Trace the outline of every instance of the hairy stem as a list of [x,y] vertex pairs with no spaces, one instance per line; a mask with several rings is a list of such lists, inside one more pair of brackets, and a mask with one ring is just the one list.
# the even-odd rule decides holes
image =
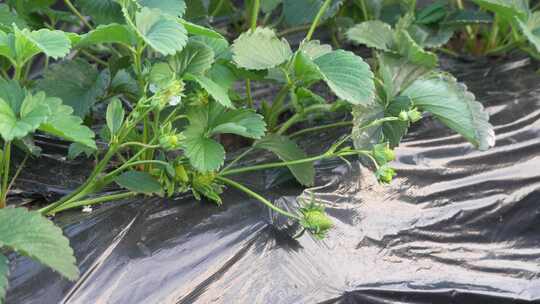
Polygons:
[[111,158],[115,155],[119,147],[115,145],[116,146],[111,146],[103,158],[96,166],[90,175],[83,184],[69,194],[65,196],[58,201],[39,210],[43,214],[50,214],[52,210],[53,210],[64,204],[77,200],[85,196],[90,193],[95,185],[95,181],[99,175],[104,171]]
[[248,107],[251,109],[254,107],[253,97],[252,96],[251,81],[250,79],[246,79],[245,81],[246,93],[246,98]]
[[27,161],[29,157],[29,155],[27,152],[23,160],[19,166],[18,167],[7,188],[7,192],[9,192],[12,188],[16,179],[18,178]]
[[358,150],[350,150],[352,151],[329,153],[327,152],[319,155],[302,159],[291,161],[270,163],[246,167],[235,169],[231,169],[220,173],[220,176],[224,176],[249,172],[262,170],[283,167],[293,165],[303,164],[313,162],[319,160],[340,157],[356,155],[370,155],[370,151]]
[[325,1],[319,10],[307,34],[305,40],[307,41],[311,40],[315,30],[319,24],[320,21],[322,17],[328,8],[331,2],[331,0],[325,0]]
[[10,166],[11,156],[11,141],[5,141],[4,143],[3,156],[4,154],[3,165],[2,178],[2,182],[0,190],[0,208],[5,208],[7,204],[8,185],[9,177]]
[[139,194],[135,192],[123,192],[125,193],[112,194],[85,200],[70,202],[72,203],[62,205],[57,208],[50,211],[49,214],[53,214],[71,209],[87,206],[90,206],[107,202],[117,200],[121,200],[126,198],[133,197]]
[[79,18],[85,26],[92,30],[94,29],[93,27],[86,19],[77,9],[71,2],[70,0],[64,0],[65,5],[71,10],[71,12]]
[[334,128],[344,127],[348,127],[353,125],[352,121],[345,121],[343,122],[339,122],[325,125],[319,126],[303,129],[294,133],[290,134],[289,137],[296,137],[309,133]]
[[216,177],[220,181],[241,191],[258,200],[264,204],[271,209],[283,215],[296,220],[300,221],[302,219],[296,215],[286,211],[276,206],[268,200],[257,193],[244,186],[241,184],[227,178],[220,176]]
[[325,104],[315,104],[304,109],[304,111],[297,113],[294,114],[291,118],[281,125],[280,129],[278,130],[277,134],[283,134],[291,127],[295,124],[301,121],[308,115],[315,112],[325,112],[330,110],[329,105]]
[[230,168],[232,167],[242,159],[254,150],[254,147],[250,147],[243,152],[232,161],[223,168],[222,171],[226,171]]
[[256,29],[257,25],[257,21],[259,13],[260,7],[260,0],[253,0],[253,5],[251,15],[250,27],[251,31],[254,31]]

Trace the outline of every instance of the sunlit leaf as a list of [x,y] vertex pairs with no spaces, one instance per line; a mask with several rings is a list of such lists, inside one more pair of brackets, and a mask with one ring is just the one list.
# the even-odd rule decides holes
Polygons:
[[340,98],[353,104],[369,104],[373,101],[374,91],[373,74],[368,64],[363,61],[362,58],[349,51],[337,50],[321,56],[314,60],[320,71],[323,78],[332,91]]
[[51,268],[70,280],[75,280],[79,275],[73,251],[69,245],[69,240],[63,236],[61,229],[54,225],[55,224],[37,212],[28,211],[24,208],[7,208],[0,210],[0,247],[8,248],[22,255],[27,256]]
[[253,31],[249,31],[242,34],[235,40],[232,46],[233,56],[234,62],[240,67],[252,70],[266,70],[277,66],[289,60],[292,55],[291,48],[286,40],[278,38],[274,31],[268,28],[258,28]]

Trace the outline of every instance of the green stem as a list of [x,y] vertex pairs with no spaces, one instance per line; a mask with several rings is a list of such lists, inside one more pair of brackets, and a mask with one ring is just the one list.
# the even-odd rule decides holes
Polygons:
[[453,57],[459,57],[459,55],[458,53],[451,50],[447,48],[442,47],[438,47],[440,48],[437,48],[437,50],[447,55],[449,55]]
[[286,132],[290,127],[299,122],[303,120],[305,116],[309,115],[311,113],[321,111],[329,111],[329,105],[325,104],[319,105],[321,104],[317,104],[308,107],[304,109],[304,111],[299,113],[295,113],[291,118],[284,123],[282,125],[278,131],[277,134],[282,134]]
[[218,176],[215,178],[228,185],[238,189],[261,202],[271,209],[283,215],[299,221],[302,219],[298,216],[286,211],[274,205],[270,201],[253,191],[239,183],[221,176]]
[[[254,32],[257,26],[257,21],[259,13],[260,7],[260,0],[253,0],[253,5],[251,13],[250,30]],[[245,82],[246,90],[246,95],[247,99],[248,107],[252,109],[254,106],[254,104],[252,96],[251,85],[251,80],[246,78]]]
[[352,150],[350,151],[334,153],[324,153],[320,155],[315,156],[291,161],[270,163],[246,167],[235,169],[231,169],[220,173],[220,176],[225,176],[235,174],[245,173],[249,172],[269,169],[302,164],[313,162],[319,160],[331,158],[349,156],[362,154],[363,155],[369,155],[370,151],[358,150]]
[[370,19],[369,15],[365,2],[365,0],[356,0],[357,4],[359,3],[361,9],[363,14],[364,20],[364,21],[368,21]]
[[51,214],[57,213],[71,209],[77,208],[79,207],[90,206],[110,201],[117,200],[121,200],[126,198],[133,197],[139,194],[135,192],[126,192],[124,193],[115,194],[103,196],[91,199],[84,200],[71,202],[72,203],[62,205],[55,209],[51,210]]
[[299,32],[303,32],[309,30],[310,26],[311,25],[300,25],[302,26],[298,26],[285,29],[281,31],[277,34],[279,38],[280,37],[287,36],[287,35],[294,34]]
[[108,67],[108,63],[101,59],[97,57],[85,50],[80,50],[81,54],[82,54],[95,62],[105,67]]
[[[111,145],[101,161],[98,162],[98,163],[90,175],[83,184],[69,194],[65,196],[58,201],[45,207],[40,209],[39,212],[43,214],[51,214],[51,211],[56,209],[65,204],[69,204],[80,199],[93,192],[97,186],[104,184],[105,178],[98,178],[101,173],[106,169],[108,164],[113,156],[116,155],[120,148],[122,148],[120,144],[116,143]],[[149,108],[136,119],[133,122],[127,123],[133,114],[138,109],[135,109],[131,112],[126,121],[118,133],[119,141],[120,142],[129,134],[132,129],[138,125],[142,119],[148,115],[152,108]],[[138,158],[147,148],[142,148],[132,159]]]
[[321,18],[328,8],[331,2],[331,0],[325,0],[325,1],[319,10],[306,36],[305,40],[307,41],[311,40],[315,30],[319,24]]
[[250,27],[251,31],[253,31],[256,29],[257,25],[257,21],[259,13],[260,7],[260,0],[253,0],[253,5],[252,9]]
[[20,82],[22,73],[23,66],[18,64],[14,66],[14,72],[13,79]]
[[517,47],[521,47],[524,43],[526,41],[520,40],[518,41],[513,41],[505,45],[501,46],[489,50],[484,54],[489,55],[494,55],[504,53],[509,50],[513,49]]
[[27,161],[29,157],[29,154],[27,153],[24,158],[20,165],[18,167],[7,188],[7,192],[9,192],[12,188],[16,179],[18,178]]
[[222,7],[224,3],[224,0],[219,0],[219,1],[214,10],[211,12],[210,17],[214,17],[218,14]]
[[136,161],[128,163],[122,166],[122,169],[125,169],[139,165],[154,164],[159,164],[165,166],[169,165],[169,163],[163,161],[157,160],[143,160],[139,161]]
[[295,124],[299,122],[303,119],[304,115],[304,113],[295,113],[293,116],[284,123],[282,124],[280,128],[276,133],[279,135],[283,134],[284,133],[291,127]]
[[269,131],[273,131],[275,128],[278,121],[279,116],[283,111],[283,105],[287,96],[287,94],[290,88],[290,85],[284,85],[280,90],[273,101],[271,107],[272,110],[269,116],[270,117],[265,117],[265,118],[267,122]]
[[102,179],[104,182],[106,184],[114,179],[114,177],[124,170],[130,167],[131,166],[130,164],[137,161],[141,155],[145,152],[147,148],[142,148],[142,149],[132,156],[129,160],[119,167],[110,172],[105,175]]
[[82,22],[82,23],[90,29],[92,30],[94,29],[93,27],[76,8],[71,2],[70,0],[64,0],[65,5],[72,11],[72,13],[76,15]]
[[245,81],[246,91],[246,96],[248,107],[251,109],[253,109],[254,105],[253,98],[252,99],[251,81],[250,79],[246,79]]
[[222,169],[222,171],[226,171],[237,163],[251,152],[254,150],[254,147],[251,147],[247,149],[232,161],[226,166]]
[[161,147],[158,145],[150,145],[138,142],[126,142],[121,145],[121,148],[123,148],[131,146],[137,146],[151,149],[155,149]]
[[116,153],[119,147],[115,145],[111,146],[103,158],[96,166],[90,175],[83,184],[76,189],[72,192],[56,202],[40,209],[39,212],[43,214],[50,214],[52,210],[53,210],[64,204],[78,199],[90,193],[95,183],[98,176],[106,167],[110,160]]
[[3,156],[4,154],[3,165],[4,165],[3,170],[2,183],[0,191],[0,208],[5,208],[7,204],[7,200],[9,175],[10,168],[11,154],[11,141],[5,141],[4,143]]
[[297,137],[304,134],[314,132],[328,129],[332,128],[345,127],[352,126],[352,121],[345,121],[343,122],[339,122],[325,125],[308,128],[298,131],[289,135],[289,137],[294,138],[292,137]]
[[490,50],[496,47],[499,30],[499,18],[498,14],[495,14],[492,26],[488,40],[488,47]]

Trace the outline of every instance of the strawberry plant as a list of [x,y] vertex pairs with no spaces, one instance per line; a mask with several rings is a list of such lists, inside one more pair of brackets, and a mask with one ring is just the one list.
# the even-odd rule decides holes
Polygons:
[[494,17],[493,25],[485,35],[487,38],[487,43],[486,52],[490,54],[498,54],[506,52],[515,48],[519,48],[535,58],[540,58],[539,54],[540,50],[540,36],[538,36],[538,29],[540,26],[540,12],[535,11],[535,8],[531,8],[528,1],[509,1],[474,0],[473,2],[482,8],[493,13]]
[[[438,70],[438,57],[427,49],[442,45],[453,33],[440,25],[451,18],[439,3],[416,12],[415,1],[407,2],[405,11],[391,24],[372,19],[376,11],[361,0],[354,3],[365,10],[364,21],[351,27],[345,34],[350,41],[373,48],[375,56],[371,65],[353,52],[337,48],[313,38],[320,24],[336,22],[345,1],[249,1],[245,15],[249,28],[231,42],[216,30],[192,22],[194,13],[191,1],[110,0],[104,1],[64,0],[67,12],[51,8],[55,1],[43,1],[34,5],[21,1],[7,1],[0,9],[0,42],[0,134],[3,145],[0,155],[0,216],[11,217],[12,225],[21,229],[21,240],[14,243],[0,223],[0,245],[34,258],[71,279],[75,278],[72,255],[67,249],[62,251],[68,264],[58,264],[43,257],[45,249],[34,252],[21,247],[31,235],[48,232],[49,238],[41,241],[47,249],[68,246],[58,230],[37,213],[15,208],[6,208],[10,192],[28,157],[38,157],[40,150],[33,141],[34,135],[42,133],[71,142],[67,157],[87,156],[95,162],[93,169],[81,185],[55,202],[39,209],[39,213],[46,215],[140,195],[168,197],[189,192],[197,199],[205,198],[222,205],[221,195],[226,188],[234,188],[247,194],[318,238],[323,238],[333,225],[316,200],[302,202],[298,210],[286,211],[230,176],[274,168],[287,168],[300,185],[311,186],[315,183],[315,161],[333,158],[349,159],[358,156],[367,161],[380,183],[390,183],[396,174],[391,166],[395,149],[411,125],[429,114],[482,150],[494,145],[494,131],[482,106],[466,88],[449,74]],[[327,129],[352,127],[352,132],[338,139],[322,153],[309,156],[295,140],[300,136]],[[297,47],[280,36],[270,22],[279,7],[286,24],[301,26],[308,32]],[[277,87],[277,93],[271,102],[255,100],[251,86],[260,82]],[[236,158],[226,161],[228,148],[221,139],[226,136],[243,139],[247,146]],[[262,150],[272,152],[278,160],[247,166],[241,161],[252,152]],[[313,120],[337,114],[348,118],[343,121],[315,126],[309,125]],[[213,15],[233,6],[228,0],[205,7]],[[13,171],[12,155],[16,150],[26,154],[26,159]],[[336,101],[330,102],[319,91],[324,85]],[[67,26],[78,28],[76,32],[60,31]],[[243,83],[246,95],[236,89]],[[309,11],[300,15],[295,13],[308,7]],[[102,192],[113,187],[115,192]],[[0,262],[0,271],[7,268]]]

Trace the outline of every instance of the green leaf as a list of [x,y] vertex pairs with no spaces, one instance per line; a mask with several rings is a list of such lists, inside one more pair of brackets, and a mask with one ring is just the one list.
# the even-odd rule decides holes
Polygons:
[[191,35],[202,36],[210,38],[221,39],[225,39],[220,33],[212,29],[181,19],[178,21],[186,28],[187,32]]
[[117,98],[113,98],[110,102],[107,108],[106,119],[107,125],[109,129],[111,135],[116,135],[122,126],[125,116],[125,111],[120,100]]
[[247,138],[258,139],[262,138],[265,134],[266,130],[266,124],[262,116],[249,109],[239,109],[237,110],[224,112],[213,122],[213,126],[210,132],[210,135],[224,134],[226,133],[239,135]]
[[0,210],[0,246],[9,248],[22,255],[27,256],[51,268],[65,277],[70,280],[78,279],[79,273],[73,251],[69,245],[69,240],[63,236],[61,229],[54,225],[54,223],[42,216],[37,212],[30,212],[23,208],[8,208]]
[[379,68],[379,77],[383,80],[385,93],[387,99],[391,99],[398,95],[398,93],[405,89],[416,80],[430,71],[427,67],[410,63],[405,58],[389,54],[382,54],[378,56]]
[[10,10],[9,6],[5,4],[0,4],[0,30],[7,32],[8,32],[12,30],[12,24],[14,24],[18,27],[21,28],[25,28],[28,26],[27,25],[24,19],[19,16],[16,12]]
[[148,172],[132,171],[127,171],[115,178],[115,182],[120,186],[124,188],[137,193],[150,194],[161,193],[162,189],[161,184],[152,176]]
[[224,59],[228,60],[232,59],[232,54],[230,50],[228,41],[223,38],[213,38],[205,36],[194,36],[189,38],[190,40],[197,41],[202,43],[209,47],[213,50],[216,59]]
[[173,18],[167,15],[163,15],[159,9],[151,9],[144,7],[141,11],[137,12],[135,17],[136,21],[137,29],[142,39],[155,50],[163,55],[173,55],[177,52],[183,49],[187,42],[187,33],[185,28]]
[[212,67],[208,72],[208,77],[218,84],[218,85],[227,90],[230,90],[238,79],[234,73],[227,65],[220,63],[215,63]]
[[197,82],[212,98],[225,107],[234,108],[234,106],[228,95],[228,90],[221,87],[216,83],[210,79],[202,75],[186,74],[184,79]]
[[66,56],[69,52],[71,47],[71,43],[67,36],[64,32],[55,30],[41,29],[37,31],[30,31],[26,29],[21,30],[14,26],[15,48],[15,54],[18,61],[24,63],[34,56],[40,53],[44,53],[49,57],[56,59]]
[[9,262],[8,258],[4,255],[0,253],[0,303],[4,303],[4,301],[9,284],[8,278],[9,274]]
[[495,13],[501,16],[501,17],[509,22],[513,22],[515,17],[522,19],[526,18],[529,11],[529,6],[527,0],[471,0],[475,3],[480,7],[486,9]]
[[158,88],[164,88],[176,77],[174,72],[169,64],[162,62],[158,62],[152,66],[150,73],[150,83],[158,86]]
[[9,103],[0,98],[0,134],[3,139],[7,141],[11,141],[15,139],[21,139],[27,135],[35,131],[40,125],[46,121],[51,113],[46,104],[40,103],[41,99],[39,94],[35,97],[29,94],[28,94],[23,101],[20,107],[20,112],[14,112]]
[[[275,154],[283,161],[288,162],[307,158],[306,153],[296,145],[297,144],[288,138],[289,137],[274,134],[270,134],[255,143],[254,147],[256,148],[268,150]],[[300,183],[305,186],[312,186],[314,183],[315,171],[313,161],[300,164],[292,165],[287,166],[298,181]]]
[[101,25],[95,29],[81,36],[80,40],[76,44],[75,46],[80,47],[86,47],[91,45],[95,45],[105,43],[117,43],[122,44],[126,46],[131,46],[135,44],[136,40],[128,26],[119,24],[111,23],[113,24]]
[[419,46],[427,48],[435,48],[440,47],[447,43],[451,39],[454,34],[454,29],[450,27],[441,27],[437,29],[432,27],[429,27],[421,25],[411,25],[407,30],[412,39],[416,42]]
[[78,59],[74,60],[61,62],[50,66],[43,74],[43,78],[37,81],[36,86],[37,90],[41,90],[46,92],[47,96],[62,98],[63,103],[73,108],[75,114],[81,117],[86,116],[91,108],[96,102],[98,98],[104,95],[109,82],[109,75],[106,70],[99,75],[98,70],[84,60]]
[[493,127],[489,122],[489,117],[479,102],[475,100],[475,96],[467,90],[466,86],[456,81],[456,79],[447,74],[442,74],[432,74],[419,79],[412,83],[402,94],[409,97],[415,106],[424,111],[430,112],[444,124],[461,135],[481,150],[487,150],[495,144],[495,136]]
[[39,126],[39,130],[67,140],[82,144],[92,149],[97,149],[94,139],[95,135],[93,131],[84,125],[82,119],[78,116],[73,115],[73,109],[69,106],[62,104],[62,100],[58,98],[46,97],[43,92],[40,92],[35,95],[35,98],[39,98],[41,104],[48,106],[49,110],[52,114],[44,123]]
[[37,31],[30,31],[27,29],[20,30],[16,25],[13,25],[13,33],[6,34],[0,30],[0,55],[10,59],[11,63],[20,65],[25,63],[34,56],[40,53],[44,53],[48,56],[56,59],[67,55],[70,49],[71,43],[69,39],[65,33],[61,31],[54,31],[46,29],[42,29]]
[[352,109],[353,119],[353,128],[351,134],[355,148],[360,150],[365,149],[370,149],[373,145],[382,141],[383,137],[382,129],[381,125],[368,128],[364,127],[369,125],[372,121],[383,118],[385,109],[382,105],[377,102],[368,106],[358,105],[354,105]]
[[407,31],[402,30],[397,33],[398,41],[398,45],[399,53],[404,57],[410,62],[414,64],[421,65],[431,69],[436,67],[438,64],[438,59],[437,55],[431,52],[426,51],[415,42],[411,37]]
[[262,116],[249,109],[228,109],[217,103],[211,103],[203,107],[195,107],[190,109],[187,114],[190,125],[187,129],[196,128],[200,134],[207,136],[211,136],[219,134],[234,134],[249,138],[258,139],[262,138],[266,131],[266,125]]
[[295,79],[301,80],[308,85],[315,81],[320,80],[322,76],[318,66],[302,51],[300,51],[295,54],[294,61],[294,69]]
[[82,154],[86,154],[84,155],[88,158],[93,155],[96,151],[95,149],[91,148],[79,143],[71,143],[68,149],[68,158],[69,160],[73,160],[80,156]]
[[224,163],[225,152],[222,146],[210,137],[214,135],[228,133],[256,139],[260,138],[265,135],[266,127],[263,117],[248,109],[230,110],[216,103],[211,103],[203,107],[194,107],[189,110],[187,115],[190,123],[183,135],[186,137],[184,145],[184,150],[192,165],[198,170],[202,172],[215,171]]
[[124,19],[121,10],[121,6],[114,0],[75,0],[75,4],[81,8],[83,14],[91,17],[94,22],[100,24],[119,23],[123,23]]
[[368,64],[363,61],[361,57],[357,56],[351,52],[340,50],[336,50],[319,57],[313,62],[318,66],[323,78],[332,91],[340,98],[353,104],[368,104],[372,102],[374,95],[374,88],[373,75]]
[[222,145],[212,139],[191,133],[189,129],[184,133],[186,137],[184,148],[186,155],[189,159],[192,166],[201,172],[206,172],[218,170],[223,165],[225,157],[225,151]]
[[7,80],[1,77],[0,78],[0,99],[2,99],[9,104],[10,108],[16,113],[20,112],[20,107],[26,95],[26,92],[24,88],[20,86],[18,82],[14,80]]
[[517,23],[519,28],[531,44],[536,48],[537,52],[540,52],[540,12],[534,12],[528,19],[526,23],[520,20],[516,17],[515,19]]
[[303,42],[300,47],[300,50],[306,54],[311,60],[314,60],[321,56],[326,54],[332,52],[332,48],[330,45],[326,44],[321,44],[319,40],[311,40],[307,42]]
[[145,7],[161,10],[163,13],[171,15],[175,17],[180,17],[185,14],[186,9],[186,5],[184,0],[138,0],[139,4]]
[[178,75],[182,75],[186,73],[202,75],[211,68],[214,61],[214,52],[212,48],[201,42],[190,39],[185,48],[179,53],[169,59],[169,63],[170,65]]
[[252,70],[266,70],[277,66],[289,60],[292,55],[291,49],[288,43],[284,38],[280,40],[272,29],[266,28],[258,28],[253,31],[249,31],[242,34],[235,40],[232,46],[233,56],[234,62],[240,67]]
[[394,33],[391,27],[386,23],[376,20],[360,23],[349,29],[346,34],[348,39],[353,42],[359,44],[363,44],[371,48],[374,48],[388,52],[395,50],[395,44]]

